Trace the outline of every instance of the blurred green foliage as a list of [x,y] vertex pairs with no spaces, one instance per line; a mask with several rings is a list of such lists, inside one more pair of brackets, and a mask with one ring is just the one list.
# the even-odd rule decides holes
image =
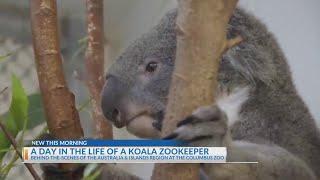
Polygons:
[[[43,108],[42,103],[41,95],[37,93],[38,94],[34,94],[27,96],[25,91],[19,78],[12,74],[12,98],[9,110],[3,117],[3,123],[10,134],[14,137],[20,132],[18,131],[24,131],[28,129],[31,129],[45,121],[45,117]],[[6,152],[9,148],[11,144],[2,131],[0,131],[0,159],[1,161]]]
[[11,53],[7,53],[9,54],[1,55],[0,56],[0,62],[5,60],[6,59],[13,54]]
[[[21,81],[14,75],[12,75],[12,97],[11,104],[9,110],[4,119],[4,122],[2,122],[5,126],[7,130],[11,133],[11,135],[15,137],[18,133],[20,131],[25,129],[27,123],[28,117],[28,109],[29,105],[28,98],[23,87],[22,86]],[[2,131],[0,133],[0,150],[9,148],[10,147],[10,143]],[[0,155],[0,159],[2,159],[5,153],[6,152],[1,152]]]

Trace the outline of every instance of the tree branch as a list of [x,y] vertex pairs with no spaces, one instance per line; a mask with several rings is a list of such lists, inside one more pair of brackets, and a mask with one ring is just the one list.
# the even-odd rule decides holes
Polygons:
[[[191,114],[194,110],[200,106],[209,105],[214,102],[214,91],[217,87],[217,76],[220,60],[223,53],[228,48],[239,42],[239,38],[233,41],[226,40],[226,31],[229,19],[233,13],[233,11],[236,6],[237,0],[178,0],[177,35],[177,50],[175,64],[174,77],[173,75],[169,95],[169,99],[162,131],[162,135],[165,136],[172,132],[176,126],[177,122],[182,119]],[[168,179],[199,179],[199,166],[196,164],[156,164],[153,174],[153,180]]]
[[[76,109],[74,95],[69,90],[66,83],[63,72],[62,61],[60,50],[58,30],[57,19],[57,9],[55,0],[30,0],[31,22],[32,34],[36,65],[40,88],[43,99],[45,112],[46,113],[48,128],[50,132],[55,138],[62,139],[75,139],[83,137],[83,131],[81,127],[79,115]],[[65,164],[61,167],[66,170],[72,170],[75,166],[71,164]]]
[[87,14],[87,23],[88,39],[88,43],[85,56],[85,61],[87,73],[86,82],[88,88],[92,98],[92,115],[95,125],[95,136],[98,138],[106,138],[110,139],[113,137],[112,132],[112,127],[110,123],[104,118],[101,108],[101,98],[100,93],[102,89],[104,82],[104,38],[103,15],[103,0],[86,0]]
[[6,87],[0,91],[0,95],[4,93],[8,88],[9,87]]
[[[11,134],[6,128],[0,119],[0,126],[1,130],[5,133],[4,134],[10,142],[15,150],[17,154],[20,158],[22,161],[23,159],[21,152],[19,151],[17,143],[14,138]],[[39,180],[41,179],[40,177],[35,170],[32,165],[28,163],[24,163],[24,164],[31,174],[35,180]]]

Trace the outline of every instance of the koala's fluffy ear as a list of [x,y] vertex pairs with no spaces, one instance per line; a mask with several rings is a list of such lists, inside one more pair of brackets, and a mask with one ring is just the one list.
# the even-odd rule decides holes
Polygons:
[[244,40],[239,45],[234,47],[227,51],[223,58],[229,61],[237,71],[238,71],[248,80],[254,83],[258,81],[262,82],[268,85],[275,83],[281,83],[291,78],[287,76],[290,72],[283,53],[278,45],[274,43],[275,39],[272,34],[266,31],[265,25],[260,22],[249,14],[243,10],[237,9],[234,14],[230,20],[228,30],[228,39],[240,35]]

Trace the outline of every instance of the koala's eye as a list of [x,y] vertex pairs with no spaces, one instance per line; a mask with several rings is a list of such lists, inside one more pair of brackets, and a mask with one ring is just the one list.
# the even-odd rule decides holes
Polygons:
[[151,62],[149,63],[148,63],[145,69],[146,71],[150,73],[154,72],[157,68],[158,64],[155,62]]

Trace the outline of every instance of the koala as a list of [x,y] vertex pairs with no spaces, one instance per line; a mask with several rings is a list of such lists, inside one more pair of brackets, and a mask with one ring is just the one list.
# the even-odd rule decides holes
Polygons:
[[[245,40],[229,50],[222,56],[218,73],[218,87],[214,90],[216,102],[209,106],[200,107],[179,122],[175,130],[163,139],[172,139],[183,140],[191,146],[227,146],[227,161],[231,164],[201,164],[201,179],[241,180],[308,179],[320,179],[320,135],[315,122],[304,102],[296,91],[286,59],[277,42],[273,36],[262,23],[253,16],[238,7],[230,20],[227,31],[227,38],[240,36]],[[155,27],[131,44],[107,71],[105,84],[101,93],[103,114],[118,128],[126,127],[128,131],[139,137],[146,138],[161,138],[160,134],[164,117],[171,78],[174,67],[176,48],[176,40],[175,23],[177,15],[177,10],[173,9],[166,14]],[[140,178],[122,171],[110,164],[106,164],[103,168],[101,179],[138,179]],[[53,175],[58,174],[58,179],[68,179],[65,174],[71,174],[66,172],[57,171],[57,167],[45,168],[46,179],[55,179]],[[251,162],[256,160],[259,164],[240,164],[235,162]],[[78,175],[83,165],[71,173]]]
[[[239,35],[245,40],[227,51],[221,59],[218,75],[218,88],[214,90],[217,102],[209,106],[200,107],[191,114],[180,121],[173,133],[164,138],[187,141],[191,146],[226,146],[228,152],[227,161],[231,162],[252,161],[258,161],[258,164],[202,164],[201,168],[209,179],[269,179],[320,179],[320,135],[314,119],[303,101],[296,91],[286,59],[276,40],[263,24],[253,16],[238,7],[230,20],[227,31],[227,37],[232,38]],[[174,9],[167,13],[154,28],[135,41],[124,51],[107,72],[105,84],[101,94],[102,98],[102,109],[106,118],[112,122],[118,128],[126,127],[128,131],[139,137],[146,138],[160,138],[161,131],[172,73],[174,69],[176,49],[176,40],[175,23],[178,11]]]

